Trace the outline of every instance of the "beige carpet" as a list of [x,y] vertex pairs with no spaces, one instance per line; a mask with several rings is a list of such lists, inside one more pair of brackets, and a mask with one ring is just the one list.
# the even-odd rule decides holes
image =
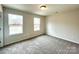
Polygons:
[[5,47],[0,49],[0,54],[75,54],[79,53],[79,45],[74,43],[70,42],[60,39],[46,35],[44,35],[28,40],[14,44],[10,45],[11,46],[7,46]]

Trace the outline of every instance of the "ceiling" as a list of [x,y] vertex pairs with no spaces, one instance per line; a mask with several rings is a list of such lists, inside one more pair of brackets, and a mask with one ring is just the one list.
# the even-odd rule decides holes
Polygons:
[[79,9],[79,4],[46,4],[47,8],[46,10],[41,10],[40,7],[41,4],[3,4],[4,7],[6,7],[15,9],[28,12],[36,14],[45,16],[57,13],[58,11],[58,13],[63,12],[69,11],[77,9]]

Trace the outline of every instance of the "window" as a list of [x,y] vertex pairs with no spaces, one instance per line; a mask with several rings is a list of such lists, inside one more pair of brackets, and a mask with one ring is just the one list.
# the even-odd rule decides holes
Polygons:
[[34,31],[39,31],[40,29],[40,18],[34,17]]
[[8,17],[9,21],[8,19],[9,29],[9,35],[12,35],[19,34],[23,33],[23,16],[19,15],[12,14],[8,14]]

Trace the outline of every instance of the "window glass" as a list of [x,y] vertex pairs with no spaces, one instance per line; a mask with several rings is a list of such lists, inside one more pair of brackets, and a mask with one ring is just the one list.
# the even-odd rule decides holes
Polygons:
[[19,15],[12,14],[8,14],[8,17],[9,21],[8,19],[9,27],[9,35],[12,35],[19,34],[23,33],[23,16]]
[[34,17],[34,31],[39,31],[40,29],[40,18]]

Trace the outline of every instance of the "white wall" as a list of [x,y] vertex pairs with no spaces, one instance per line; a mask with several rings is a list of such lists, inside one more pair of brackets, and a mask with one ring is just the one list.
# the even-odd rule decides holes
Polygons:
[[46,27],[47,31],[46,29],[47,34],[53,36],[64,39],[65,40],[71,41],[77,43],[79,43],[79,10],[73,10],[75,11],[66,12],[53,15],[46,17]]
[[[4,35],[5,39],[4,42],[5,40],[4,45],[5,45],[15,42],[19,41],[33,37],[41,34],[45,33],[45,17],[31,14],[29,13],[24,12],[11,9],[6,8],[6,10],[4,7]],[[23,15],[23,24],[24,22],[23,27],[24,31],[23,29],[24,33],[23,34],[15,35],[10,36],[9,33],[8,20],[8,15],[9,13],[16,14]],[[34,32],[33,25],[33,20],[34,16],[40,17],[41,19],[41,30],[36,32]]]

